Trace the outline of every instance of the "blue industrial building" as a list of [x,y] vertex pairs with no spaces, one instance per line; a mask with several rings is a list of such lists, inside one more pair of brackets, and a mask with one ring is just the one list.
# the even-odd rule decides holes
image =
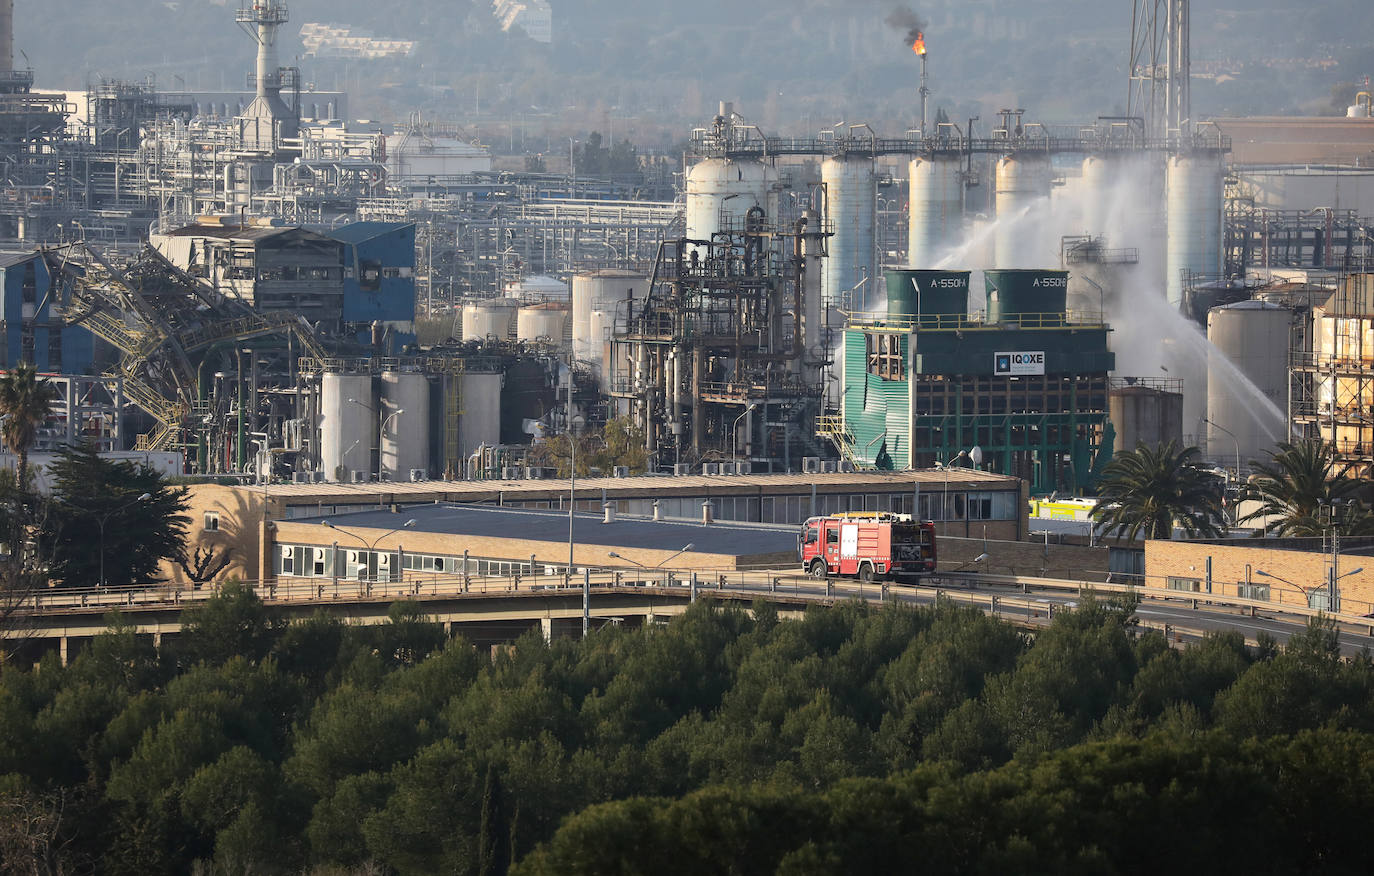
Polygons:
[[383,333],[388,351],[394,353],[415,342],[413,323],[415,316],[415,248],[416,228],[413,223],[393,223],[363,220],[328,231],[329,236],[344,244],[344,268],[342,316],[346,334],[354,336],[362,343],[373,343],[374,326]]
[[8,368],[24,361],[32,363],[40,372],[74,374],[91,373],[94,355],[94,338],[85,327],[67,325],[54,312],[54,306],[67,291],[54,282],[53,272],[41,252],[0,252],[0,284],[3,288],[3,320],[0,325],[4,340],[0,347],[0,368]]

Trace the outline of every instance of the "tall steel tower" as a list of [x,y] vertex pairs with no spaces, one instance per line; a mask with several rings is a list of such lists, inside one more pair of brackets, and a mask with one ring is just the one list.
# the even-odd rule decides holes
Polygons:
[[295,137],[300,131],[295,111],[284,102],[280,94],[288,76],[292,71],[279,67],[276,43],[278,30],[288,19],[286,0],[252,0],[251,5],[241,6],[236,13],[236,23],[257,42],[256,72],[249,79],[255,90],[255,98],[240,118],[253,126],[243,125],[245,137],[256,139],[260,143],[269,136],[274,144],[284,137]]
[[1192,129],[1190,94],[1190,0],[1134,0],[1128,72],[1127,115],[1144,117],[1148,136],[1154,138],[1168,137],[1186,141]]

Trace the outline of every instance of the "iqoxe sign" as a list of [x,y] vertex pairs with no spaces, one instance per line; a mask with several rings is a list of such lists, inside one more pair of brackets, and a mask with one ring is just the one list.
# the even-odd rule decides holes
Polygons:
[[994,357],[994,375],[1043,375],[1045,371],[1045,355],[1043,351],[1032,351],[1030,352],[995,352]]

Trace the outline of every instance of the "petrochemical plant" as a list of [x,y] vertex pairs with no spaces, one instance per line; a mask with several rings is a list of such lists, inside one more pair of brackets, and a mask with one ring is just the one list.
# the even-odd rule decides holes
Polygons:
[[[1368,93],[1336,121],[1353,151],[1341,155],[1282,136],[1291,120],[1193,120],[1188,98],[1187,0],[1137,0],[1160,14],[1138,17],[1127,114],[1071,125],[1042,124],[1018,107],[989,120],[926,122],[927,41],[918,33],[921,125],[904,133],[847,123],[801,139],[767,135],[728,103],[691,135],[682,174],[631,188],[601,178],[493,171],[488,152],[418,118],[389,132],[347,122],[347,94],[318,92],[277,59],[277,34],[289,15],[283,0],[253,0],[233,13],[257,47],[249,94],[160,92],[152,84],[101,80],[82,94],[39,94],[28,71],[0,72],[0,142],[8,173],[0,199],[6,366],[27,359],[71,385],[47,441],[83,435],[110,449],[166,454],[187,474],[306,482],[541,477],[533,447],[547,436],[629,417],[656,472],[717,474],[970,464],[1028,480],[1034,493],[1087,491],[1115,449],[1172,438],[1201,445],[1218,466],[1238,473],[1288,435],[1321,435],[1373,475],[1374,247],[1374,126]],[[12,69],[12,0],[0,2],[0,62]]]

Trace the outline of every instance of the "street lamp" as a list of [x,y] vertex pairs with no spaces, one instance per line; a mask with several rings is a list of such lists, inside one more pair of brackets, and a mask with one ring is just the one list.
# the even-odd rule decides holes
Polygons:
[[658,563],[651,567],[613,551],[608,553],[608,557],[626,561],[634,564],[642,568],[660,568],[668,562],[683,553],[693,550],[695,546],[694,543],[689,543]]
[[99,546],[98,550],[99,564],[99,587],[106,587],[105,564],[105,529],[109,519],[115,514],[152,497],[151,493],[145,492],[137,497],[102,514],[82,508],[62,498],[57,498],[57,501],[78,512],[90,515],[97,521],[99,534]]
[[969,459],[968,451],[960,450],[957,454],[944,463],[936,462],[936,467],[944,470],[944,484],[942,496],[942,508],[941,521],[945,523],[947,530],[949,498],[948,489],[949,475],[949,471],[955,462],[961,458]]
[[577,432],[586,421],[580,416],[574,416],[568,420],[568,435],[570,450],[570,468],[569,472],[570,482],[568,529],[568,561],[567,572],[569,584],[574,570],[574,529]]
[[[754,411],[758,406],[757,402],[751,402],[740,415],[735,418],[731,427],[732,451],[732,464],[737,463],[738,442],[737,429],[740,420]],[[750,437],[752,439],[752,428]]]
[[1239,481],[1241,474],[1240,458],[1238,440],[1237,436],[1229,430],[1213,421],[1208,418],[1204,417],[1204,422],[1208,424],[1231,437],[1233,441],[1235,456],[1234,456],[1236,476],[1237,481]]
[[383,533],[370,541],[360,534],[353,532],[347,527],[343,527],[326,520],[321,521],[321,525],[336,531],[348,535],[357,539],[365,545],[366,550],[370,553],[374,551],[377,544],[388,536],[405,529],[414,527],[417,523],[417,519],[411,518],[406,521],[400,526]]

